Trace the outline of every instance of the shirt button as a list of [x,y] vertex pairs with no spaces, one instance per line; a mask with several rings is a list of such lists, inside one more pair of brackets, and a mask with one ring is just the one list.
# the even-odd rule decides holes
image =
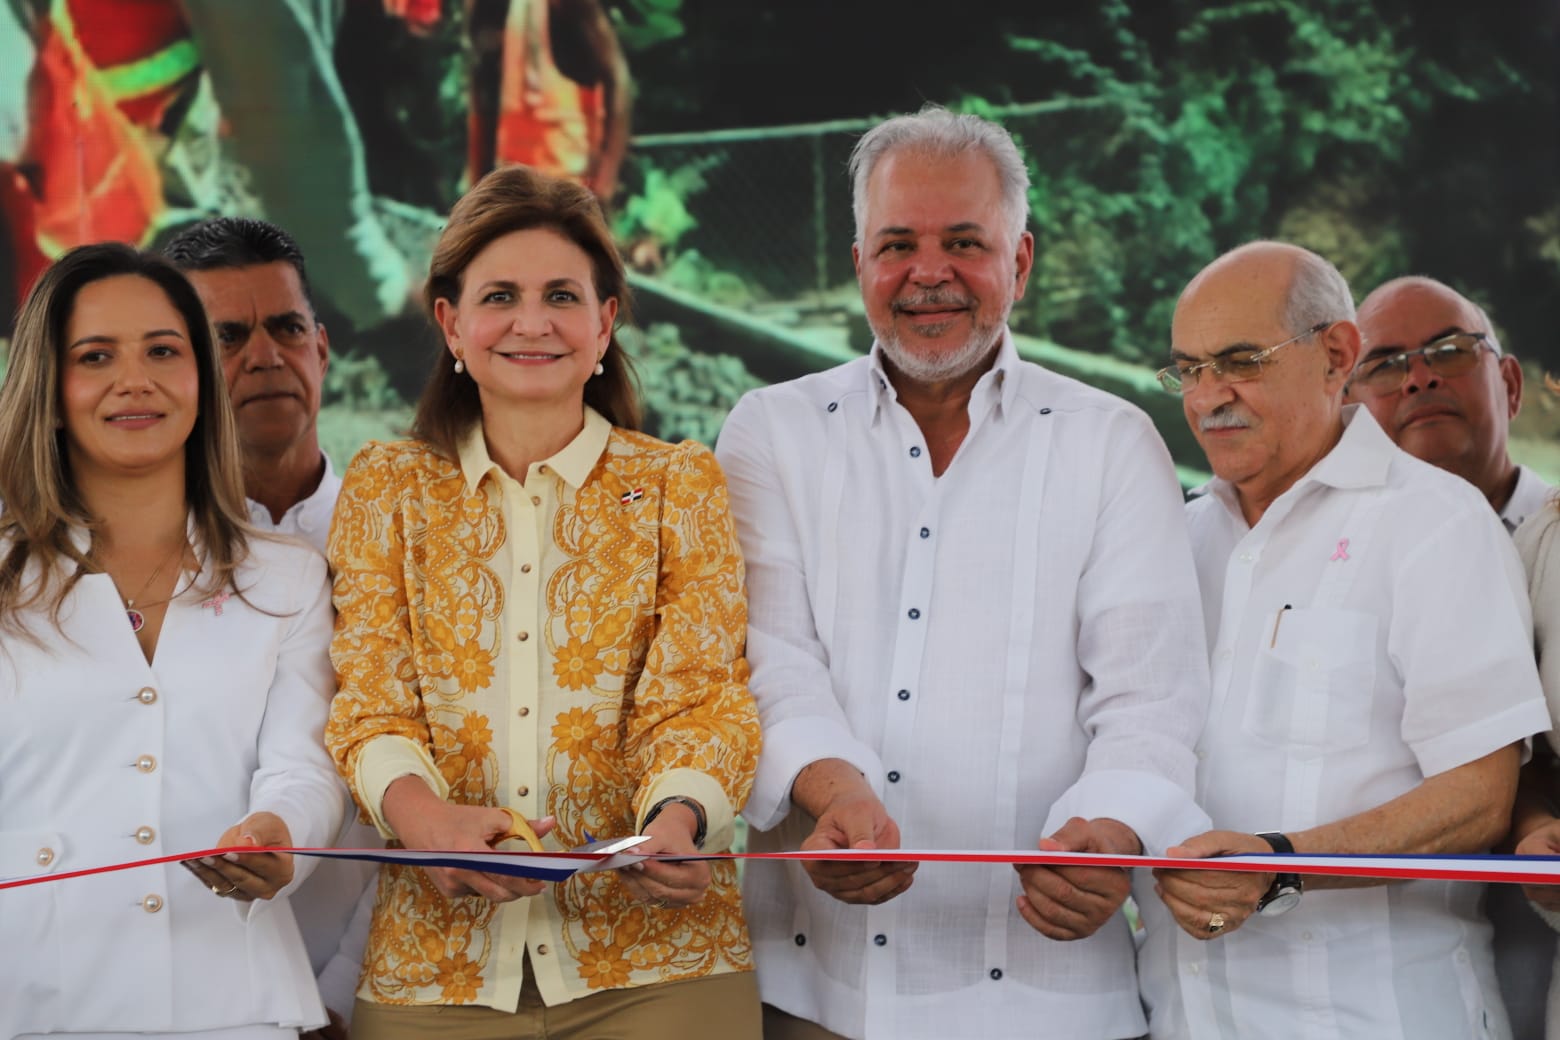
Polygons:
[[38,850],[35,858],[38,865],[43,866],[47,866],[51,864],[55,857],[55,851],[51,848],[45,847]]
[[144,687],[137,693],[137,698],[142,704],[149,705],[154,703],[158,697],[157,691],[151,687]]
[[162,897],[156,894],[149,894],[142,899],[140,904],[143,910],[148,913],[155,913],[161,910],[163,906],[163,901]]
[[918,458],[922,453],[920,446],[913,446],[909,449],[909,453],[912,458]]
[[930,537],[930,529],[926,527],[920,527],[919,534],[922,539],[926,539]]
[[1254,555],[1248,551],[1244,551],[1239,556],[1239,560],[1244,563],[1249,563],[1253,561]]
[[999,968],[993,968],[988,973],[990,978],[994,981],[999,981],[1003,976],[1003,971]]
[[541,503],[541,497],[534,494],[531,498],[531,504],[539,506]]
[[141,826],[133,835],[136,841],[141,844],[146,845],[150,844],[156,839],[156,833],[154,829],[148,826]]
[[157,764],[155,757],[150,755],[143,755],[138,758],[135,765],[138,770],[144,773],[150,773],[156,770]]
[[911,697],[910,691],[906,689],[902,689],[897,692],[898,699],[902,701],[908,701]]
[[522,573],[530,573],[532,569],[532,565],[528,563],[524,563],[520,568]]
[[528,640],[529,636],[528,632],[522,631],[517,634],[517,638],[519,642],[524,642]]
[[540,944],[536,949],[536,954],[543,956],[547,955],[549,951],[549,947],[545,944]]
[[1201,971],[1201,965],[1195,963],[1189,966],[1188,970],[1191,975],[1196,976],[1200,975]]
[[917,608],[911,608],[908,612],[908,617],[912,620],[920,619],[921,614]]
[[885,946],[888,940],[885,934],[876,934],[873,939],[874,944],[880,947]]
[[530,713],[529,707],[521,706],[517,712],[518,716],[522,718],[527,717]]
[[517,795],[521,797],[526,797],[529,793],[529,789],[527,785],[522,785],[517,788]]
[[892,783],[897,783],[900,779],[900,773],[896,770],[892,770],[887,773],[887,780]]
[[1051,414],[1052,410],[1050,407],[1043,407],[1039,410],[1039,414],[1043,415],[1047,415]]
[[550,473],[549,467],[545,464],[543,464],[538,467],[538,471],[543,474]]
[[[799,947],[806,945],[806,939],[805,935],[799,933],[794,936],[794,943]],[[834,406],[830,405],[832,411]]]

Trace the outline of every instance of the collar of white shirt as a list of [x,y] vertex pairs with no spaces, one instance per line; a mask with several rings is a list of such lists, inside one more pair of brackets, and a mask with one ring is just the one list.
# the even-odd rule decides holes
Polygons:
[[[1400,450],[1381,429],[1370,413],[1357,404],[1345,406],[1342,411],[1344,430],[1337,444],[1299,480],[1275,500],[1275,505],[1303,493],[1310,485],[1317,484],[1342,489],[1361,489],[1385,485],[1393,456]],[[1223,478],[1215,477],[1192,494],[1206,492],[1218,499],[1234,517],[1243,517],[1234,486]]]
[[[532,464],[526,476],[528,480],[531,474],[548,466],[575,490],[583,486],[605,449],[612,425],[595,410],[587,406],[584,410],[584,424],[580,432],[562,449],[551,457]],[[491,473],[504,474],[503,468],[490,457],[481,426],[478,422],[468,434],[459,449],[459,460],[468,490],[475,493],[484,477]]]

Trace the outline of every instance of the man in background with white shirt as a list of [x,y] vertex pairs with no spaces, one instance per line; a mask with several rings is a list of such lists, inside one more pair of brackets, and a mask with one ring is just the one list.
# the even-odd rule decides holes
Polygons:
[[1393,279],[1372,291],[1359,305],[1359,327],[1363,342],[1362,357],[1349,388],[1350,399],[1364,404],[1397,445],[1416,457],[1464,478],[1481,491],[1511,532],[1542,507],[1553,489],[1529,468],[1515,464],[1508,452],[1509,428],[1522,407],[1523,373],[1518,359],[1504,352],[1485,310],[1437,280],[1419,275]]
[[[1464,478],[1481,491],[1511,533],[1542,508],[1554,489],[1529,468],[1515,464],[1508,453],[1509,429],[1522,404],[1523,371],[1517,359],[1504,352],[1485,310],[1437,280],[1419,275],[1392,279],[1372,291],[1358,307],[1363,353],[1349,388],[1349,397],[1365,405],[1397,445],[1416,457]],[[1543,1036],[1546,999],[1557,936],[1534,912],[1518,885],[1493,885],[1487,892],[1487,910],[1495,928],[1495,967],[1516,1038]],[[1530,765],[1540,779],[1551,769],[1547,753]],[[1540,797],[1536,810],[1552,816]]]
[[[327,330],[316,318],[302,255],[292,237],[274,225],[254,219],[219,217],[198,223],[172,238],[163,251],[183,270],[199,294],[214,331],[239,430],[251,520],[258,528],[298,537],[324,553],[340,482],[318,442],[317,421],[329,352]],[[350,1019],[371,912],[375,864],[325,859],[289,899],[304,938],[334,1030],[340,1030]],[[383,847],[383,839],[350,816],[335,844],[339,847]]]
[[[867,358],[745,396],[726,422],[718,445],[746,558],[750,606],[748,654],[766,741],[748,808],[752,848],[1040,848],[1151,853],[1207,824],[1189,795],[1206,701],[1206,659],[1178,486],[1164,445],[1144,415],[1123,401],[1019,359],[1006,323],[1032,268],[1025,165],[1010,136],[993,123],[932,108],[886,122],[862,137],[852,158],[857,234],[853,254],[874,343]],[[1074,1040],[1138,1037],[1144,1030],[1128,926],[1118,910],[1130,888],[1126,872],[1107,868],[1001,870],[956,864],[750,862],[743,894],[766,1011],[765,1038],[1064,1037]]]
[[[1183,394],[1185,415],[1215,474],[1205,494],[1187,506],[1212,656],[1212,701],[1200,747],[1198,794],[1219,829],[1189,837],[1169,854],[1202,857],[1231,853],[1439,854],[1484,852],[1505,834],[1515,793],[1521,742],[1550,725],[1535,671],[1525,582],[1509,537],[1475,487],[1397,449],[1366,409],[1341,403],[1361,350],[1351,295],[1342,276],[1320,256],[1283,243],[1258,242],[1224,255],[1192,280],[1178,302],[1172,325],[1173,364],[1160,379]],[[1156,1038],[1508,1038],[1478,885],[1421,881],[1401,883],[1194,871],[1156,871],[1160,899],[1142,899],[1147,936],[1140,960],[1152,1035]]]

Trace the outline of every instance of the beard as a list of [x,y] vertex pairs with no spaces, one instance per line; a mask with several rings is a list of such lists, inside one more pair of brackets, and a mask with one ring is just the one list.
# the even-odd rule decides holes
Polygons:
[[[971,330],[964,342],[952,350],[918,350],[906,344],[898,335],[892,321],[883,325],[872,324],[873,333],[886,358],[896,370],[914,382],[929,384],[956,379],[973,371],[989,358],[999,341],[1011,308],[1005,306],[995,322],[982,321],[979,308],[972,310]],[[969,306],[970,300],[944,293],[924,293],[913,297],[894,301],[892,309],[895,314],[908,307],[947,306]],[[942,323],[926,329],[928,336],[935,337],[945,330]]]

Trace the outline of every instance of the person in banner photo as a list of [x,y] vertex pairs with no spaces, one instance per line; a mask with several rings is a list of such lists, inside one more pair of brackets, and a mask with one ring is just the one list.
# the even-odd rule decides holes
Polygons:
[[[1208,264],[1183,290],[1172,318],[1172,364],[1159,375],[1182,409],[1216,476],[1187,507],[1211,653],[1212,703],[1199,745],[1198,793],[1217,830],[1187,835],[1168,855],[1199,858],[1235,853],[1482,854],[1507,835],[1525,739],[1550,727],[1533,657],[1532,629],[1520,563],[1508,532],[1479,488],[1398,448],[1366,407],[1342,403],[1362,350],[1351,292],[1335,267],[1313,252],[1283,243],[1257,241]],[[1139,900],[1146,924],[1139,968],[1155,1040],[1335,1037],[1342,1040],[1507,1038],[1512,1035],[1497,983],[1481,884],[1443,880],[1402,881],[1161,869]]]
[[[312,846],[331,840],[346,804],[321,737],[334,685],[327,651],[333,622],[324,560],[308,548],[248,528],[237,436],[216,353],[198,295],[170,262],[115,243],[72,249],[42,274],[20,314],[0,398],[0,437],[10,460],[0,473],[0,698],[11,707],[0,741],[0,877],[62,873],[198,849],[239,845]],[[278,852],[84,876],[0,893],[0,1038],[72,1034],[278,1040],[327,1021],[287,897],[312,865]]]
[[[631,366],[614,334],[627,300],[625,273],[596,198],[577,184],[515,165],[490,173],[454,206],[433,257],[425,301],[446,342],[417,410],[411,440],[365,446],[346,472],[329,543],[339,617],[333,649],[341,690],[333,704],[326,740],[367,819],[408,849],[484,850],[528,817],[555,850],[639,832],[651,838],[637,851],[675,854],[727,849],[752,782],[760,740],[755,706],[746,686],[744,572],[722,474],[710,451],[692,442],[671,446],[634,431],[640,411]],[[623,870],[578,875],[557,886],[474,871],[394,865],[383,868],[351,1032],[359,1040],[423,1037],[457,1027],[466,1037],[568,1037],[719,1038],[759,1036],[759,1006],[733,862],[646,862]]]

